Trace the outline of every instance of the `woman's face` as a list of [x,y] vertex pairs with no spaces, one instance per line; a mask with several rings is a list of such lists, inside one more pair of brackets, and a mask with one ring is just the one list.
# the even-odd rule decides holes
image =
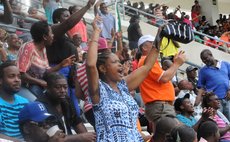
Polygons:
[[218,109],[220,108],[220,101],[216,95],[212,96],[209,97],[210,102],[209,103],[210,107],[211,107],[217,110]]
[[105,63],[105,74],[107,79],[111,81],[116,82],[121,80],[123,76],[123,68],[122,64],[121,64],[119,59],[118,56],[112,53],[111,53]]
[[186,112],[193,113],[194,112],[194,108],[193,105],[190,100],[186,98],[186,100],[185,98],[182,104],[183,110]]

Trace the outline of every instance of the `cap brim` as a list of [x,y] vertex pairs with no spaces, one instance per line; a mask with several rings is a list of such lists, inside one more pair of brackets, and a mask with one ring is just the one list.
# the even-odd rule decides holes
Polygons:
[[41,122],[49,118],[55,118],[55,116],[48,113],[45,113],[36,117],[31,118],[31,120],[37,122]]

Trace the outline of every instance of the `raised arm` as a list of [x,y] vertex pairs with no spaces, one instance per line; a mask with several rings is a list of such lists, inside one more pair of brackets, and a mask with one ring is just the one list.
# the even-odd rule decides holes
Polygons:
[[122,54],[123,49],[122,36],[122,32],[118,32],[117,35],[117,41],[118,45],[117,43],[117,48],[116,55],[119,51],[119,54]]
[[92,5],[94,4],[95,0],[89,0],[86,6],[81,9],[77,12],[76,12],[69,17],[68,19],[63,22],[59,24],[55,24],[51,26],[54,36],[54,39],[56,39],[63,35],[69,30],[75,26],[82,18],[83,16]]
[[156,38],[154,42],[155,43],[149,53],[145,60],[144,65],[139,68],[124,78],[127,84],[130,91],[131,91],[137,88],[141,83],[147,76],[149,72],[153,66],[157,59],[159,54],[160,44],[158,43],[161,43],[161,39],[159,37],[160,31],[161,33],[161,28],[159,28]]
[[13,12],[9,2],[9,0],[2,0],[2,1],[4,8],[4,14],[0,15],[0,21],[6,24],[12,24],[13,20],[13,13],[11,12]]
[[101,31],[102,30],[97,27],[96,23],[98,19],[98,17],[96,17],[93,22],[93,26],[94,30],[91,41],[89,45],[88,53],[87,55],[86,66],[87,76],[88,82],[89,94],[92,100],[92,103],[95,104],[99,103],[100,98],[99,95],[99,76],[98,71],[96,66],[97,60],[97,56],[98,50],[97,52],[98,47],[98,43],[99,37]]
[[101,1],[99,0],[98,1],[95,5],[94,8],[94,15],[96,16],[98,13],[98,8],[101,3]]
[[162,76],[159,80],[159,81],[163,83],[167,83],[168,81],[172,80],[172,79],[181,65],[185,62],[186,58],[184,52],[185,51],[180,51],[179,53],[175,55],[174,59],[174,63],[171,65],[169,69],[164,72]]

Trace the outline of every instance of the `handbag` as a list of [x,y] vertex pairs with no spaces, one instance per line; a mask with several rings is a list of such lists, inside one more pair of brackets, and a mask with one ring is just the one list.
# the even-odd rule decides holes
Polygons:
[[166,37],[173,40],[183,43],[187,44],[188,43],[189,43],[194,40],[194,34],[192,30],[191,26],[186,23],[181,22],[177,21],[168,21],[168,24],[164,26],[161,32],[161,36],[164,37]]

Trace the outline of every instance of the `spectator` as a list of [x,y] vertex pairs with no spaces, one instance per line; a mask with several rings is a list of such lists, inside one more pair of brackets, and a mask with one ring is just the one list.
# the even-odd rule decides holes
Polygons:
[[[62,60],[70,56],[75,55],[77,60],[78,59],[77,54],[76,55],[77,51],[76,48],[73,43],[66,35],[66,33],[78,23],[89,8],[94,4],[95,0],[89,0],[86,6],[82,8],[77,12],[76,12],[71,15],[67,9],[63,8],[56,9],[53,14],[53,22],[56,24],[52,26],[51,27],[54,32],[54,41],[51,46],[47,46],[47,55],[50,65],[53,66],[60,64]],[[70,81],[69,84],[69,89],[68,94],[71,98],[71,99],[74,103],[78,115],[80,115],[80,111],[77,99],[75,95],[74,96],[75,92],[74,86]],[[63,68],[59,71],[61,73],[69,80],[72,80],[74,78],[72,73],[71,71],[75,72],[74,71],[76,66],[65,66],[67,67]]]
[[219,16],[219,18],[218,21],[219,19],[222,24],[223,20],[223,14],[220,13]]
[[83,134],[73,135],[66,135],[60,129],[56,127],[56,118],[52,115],[48,113],[44,105],[38,102],[34,102],[27,104],[20,112],[18,118],[19,116],[19,120],[20,130],[24,137],[25,141],[40,142],[66,142],[77,141],[81,141],[86,140],[83,142],[91,142],[91,137],[92,136]]
[[8,47],[9,48],[4,48],[4,53],[2,53],[6,55],[2,55],[0,56],[5,57],[7,58],[2,58],[2,62],[4,62],[8,60],[8,61],[12,61],[16,63],[18,52],[19,49],[22,43],[22,42],[18,37],[16,34],[10,34],[7,39]]
[[77,62],[79,63],[83,63],[83,58],[82,60],[83,53],[86,51],[83,51],[87,48],[85,47],[83,47],[81,46],[82,40],[81,34],[77,33],[75,34],[74,34],[72,38],[73,42],[73,43],[75,46],[77,50],[77,53],[75,53],[79,55],[77,55],[78,57]]
[[4,139],[4,135],[11,137],[18,138],[16,139],[22,140],[23,138],[20,132],[18,122],[18,115],[20,111],[28,101],[28,100],[16,94],[20,91],[21,86],[21,82],[20,73],[18,69],[14,63],[10,62],[5,62],[0,65],[0,116],[0,133],[3,137]]
[[180,126],[173,128],[169,135],[168,134],[166,142],[197,142],[196,132],[191,128],[185,125],[180,125]]
[[195,94],[198,94],[197,81],[198,83],[197,76],[197,72],[198,68],[193,66],[188,66],[186,69],[187,80],[192,83],[193,87],[193,90]]
[[141,52],[139,51],[137,51],[134,56],[134,58],[132,62],[133,71],[134,71],[138,68],[138,64],[139,60],[141,57]]
[[230,127],[229,123],[230,124],[228,119],[219,111],[217,110],[220,109],[221,105],[219,98],[214,94],[216,93],[210,92],[206,92],[204,95],[202,103],[202,107],[209,107],[213,108],[213,114],[212,119],[216,122],[219,129],[220,135],[220,142],[229,142],[230,140]]
[[[47,49],[47,56],[49,61],[49,65],[54,66],[58,64],[64,59],[70,56],[75,55],[77,59],[78,58],[76,52],[77,54],[77,50],[72,40],[69,38],[64,34],[63,35],[59,35],[61,36],[55,40],[54,41]],[[70,16],[68,9],[64,8],[57,8],[53,13],[53,20],[54,24],[61,23],[62,23],[67,20]],[[61,73],[68,78],[70,69],[72,67],[68,66],[60,70],[60,74]]]
[[139,39],[142,35],[142,33],[139,23],[139,16],[137,15],[133,15],[130,20],[129,22],[130,24],[127,30],[128,34],[129,47],[131,51],[132,50],[139,48],[138,47],[138,45],[137,44]]
[[121,51],[121,55],[120,53],[121,56],[120,57],[118,56],[121,61],[126,61],[132,58],[130,57],[129,52],[130,51],[128,45],[128,43],[123,41],[122,43],[122,47],[123,47]]
[[0,17],[0,22],[7,24],[12,24],[13,22],[13,14],[10,4],[8,0],[1,0],[1,2],[3,5],[4,9],[4,13],[2,14],[1,12]]
[[198,140],[201,140],[198,142],[219,142],[220,136],[219,130],[217,125],[213,120],[210,120],[206,121],[200,124],[199,128],[198,129],[197,134]]
[[6,60],[7,56],[6,58],[5,49],[6,48],[8,47],[6,40],[6,39],[8,35],[8,33],[6,32],[7,31],[1,28],[0,29],[0,63],[1,65],[2,61]]
[[191,24],[193,23],[188,19],[190,19],[189,15],[185,15],[183,19],[183,22],[187,24],[192,28],[195,27]]
[[24,15],[23,11],[22,13],[22,8],[20,4],[17,0],[9,0],[13,13],[19,15]]
[[198,120],[197,121],[193,115],[194,111],[194,108],[192,102],[191,104],[190,98],[190,94],[186,94],[183,98],[177,98],[174,103],[175,110],[177,113],[176,117],[179,121],[188,126],[193,128],[196,132],[201,122],[206,120],[212,115],[212,111],[214,111],[210,108],[203,108],[203,110],[201,118]]
[[[212,38],[207,38],[205,41],[205,45],[209,46],[213,48],[218,49],[218,44],[216,40]],[[213,37],[214,37],[214,34],[209,35]]]
[[169,116],[165,116],[167,117],[162,117],[156,125],[156,130],[153,137],[152,138],[150,142],[165,142],[166,138],[166,137],[171,131],[171,130],[181,124],[180,123],[175,117]]
[[[157,60],[156,60],[155,64],[151,67],[151,71],[149,72],[147,77],[145,79],[140,85],[140,89],[141,95],[145,105],[145,110],[147,119],[151,122],[156,123],[161,117],[169,115],[175,116],[175,110],[174,112],[173,102],[175,98],[175,94],[173,85],[171,81],[174,76],[175,75],[177,70],[185,61],[185,56],[182,50],[174,57],[174,62],[168,70],[164,71],[163,70],[160,66]],[[153,44],[154,39],[155,38],[150,35],[144,35],[139,39],[138,43],[139,49],[142,53],[142,56],[139,61],[138,66],[139,68],[143,65],[146,58],[146,57],[150,51],[151,47],[154,46],[154,42]]]
[[168,19],[167,16],[168,11],[167,11],[169,7],[165,5],[162,5],[162,13],[165,19]]
[[156,16],[155,20],[156,18],[156,26],[158,26],[158,27],[162,25],[164,23],[163,19],[165,19],[164,15],[163,17],[163,12],[161,8],[162,6],[163,5],[156,4],[154,10],[154,15]]
[[[95,128],[95,120],[93,112],[93,108],[92,103],[90,99],[88,87],[88,81],[86,73],[86,64],[85,59],[83,63],[81,66],[79,66],[76,72],[75,87],[76,92],[76,96],[80,99],[84,101],[84,114],[89,123]],[[104,52],[111,52],[111,50],[108,46],[106,39],[103,38],[99,38],[98,43],[98,50],[99,54],[102,54]]]
[[153,3],[150,3],[149,6],[148,10],[147,8],[146,11],[147,13],[151,14],[155,13],[153,12],[154,8]]
[[[115,31],[115,19],[113,15],[109,12],[107,7],[105,3],[101,3],[99,0],[94,7],[94,14],[96,15],[98,14],[101,18],[102,22],[101,20],[102,28],[101,37],[105,38],[106,39],[110,40],[112,39],[111,32],[114,31]],[[99,4],[100,6],[99,10],[98,11]],[[100,23],[99,20],[98,22]]]
[[[59,127],[65,134],[70,135],[77,133],[86,133],[87,131],[85,127],[82,122],[81,118],[76,115],[76,112],[74,106],[67,95],[68,89],[68,87],[66,79],[63,75],[54,72],[54,73],[47,74],[44,78],[48,85],[47,84],[47,89],[46,93],[41,96],[37,101],[41,102],[45,107],[49,113],[53,115],[57,118],[57,122]],[[92,137],[96,137],[95,134],[91,133]],[[92,142],[95,139],[91,139]]]
[[138,4],[140,4],[138,9],[142,11],[145,11],[145,5],[143,1],[142,1]]
[[37,19],[41,21],[47,21],[46,17],[42,15],[39,15],[38,12],[37,8],[34,7],[30,7],[28,10],[28,12],[29,16],[28,14],[29,17]]
[[196,95],[193,90],[193,86],[192,83],[187,80],[181,80],[178,84],[178,88],[180,89],[180,93],[178,94],[177,98],[182,98],[186,95],[189,94],[189,97],[188,97],[193,106],[194,110],[194,111],[193,115],[196,120],[199,120],[200,119],[202,114],[202,110],[201,106],[202,96],[200,94]]
[[191,11],[191,15],[194,26],[195,27],[199,26],[199,19],[201,12],[201,6],[199,4],[198,0],[195,0],[194,3],[195,3],[192,7]]
[[[131,13],[131,9],[127,7],[125,7],[125,15],[131,16],[132,14]],[[130,0],[127,1],[127,6],[132,7]]]
[[[222,40],[229,43],[230,41],[230,32],[226,32],[222,34],[220,38]],[[228,49],[230,46],[230,44],[222,43],[224,42],[219,42],[219,45],[225,47],[228,52],[230,50]]]
[[[78,34],[80,34],[82,39],[82,45],[83,43],[85,48],[87,45],[86,45],[88,40],[87,35],[87,30],[86,23],[83,17],[81,20],[81,21],[78,22],[72,29],[68,31],[68,35],[71,39],[73,36],[73,35]],[[70,7],[69,6],[69,11],[71,15],[76,12],[80,10],[80,7],[79,7],[75,5]]]
[[209,49],[205,49],[200,53],[200,57],[205,66],[200,69],[198,77],[198,83],[199,93],[203,94],[206,91],[212,91],[217,95],[221,102],[222,110],[223,114],[228,118],[228,121],[230,118],[230,101],[226,98],[228,90],[229,90],[229,84],[230,74],[229,76],[230,70],[230,65],[228,62],[224,61],[219,61],[214,58],[211,51]]
[[28,86],[29,90],[36,95],[36,97],[43,94],[44,89],[47,85],[47,83],[42,79],[45,72],[50,72],[57,71],[62,68],[71,65],[75,59],[74,55],[64,60],[59,64],[56,66],[52,68],[50,68],[46,54],[46,48],[44,47],[51,45],[53,41],[53,35],[51,29],[46,22],[42,21],[41,22],[37,22],[33,24],[30,31],[33,38],[33,41],[25,43],[19,50],[17,64],[19,68],[19,70],[22,74],[22,77],[24,81]]
[[[119,59],[116,55],[111,52],[104,52],[101,54],[97,54],[97,50],[99,35],[101,31],[96,24],[98,17],[96,17],[93,23],[94,31],[87,55],[86,65],[87,75],[87,79],[91,81],[88,82],[89,88],[89,94],[93,103],[96,126],[97,137],[97,141],[115,141],[119,142],[128,141],[134,141],[139,142],[143,141],[141,136],[137,129],[138,110],[139,108],[129,92],[137,88],[138,86],[144,79],[150,70],[155,61],[158,56],[159,50],[158,52],[159,47],[151,46],[152,49],[150,50],[149,55],[146,59],[144,65],[131,74],[128,75],[123,78],[122,72],[123,72],[122,66],[119,61]],[[157,41],[157,45],[160,43]]]
[[54,10],[55,10],[60,7],[60,0],[43,0],[42,2],[44,10],[45,10],[45,12],[48,24],[53,24],[53,20],[52,17]]

